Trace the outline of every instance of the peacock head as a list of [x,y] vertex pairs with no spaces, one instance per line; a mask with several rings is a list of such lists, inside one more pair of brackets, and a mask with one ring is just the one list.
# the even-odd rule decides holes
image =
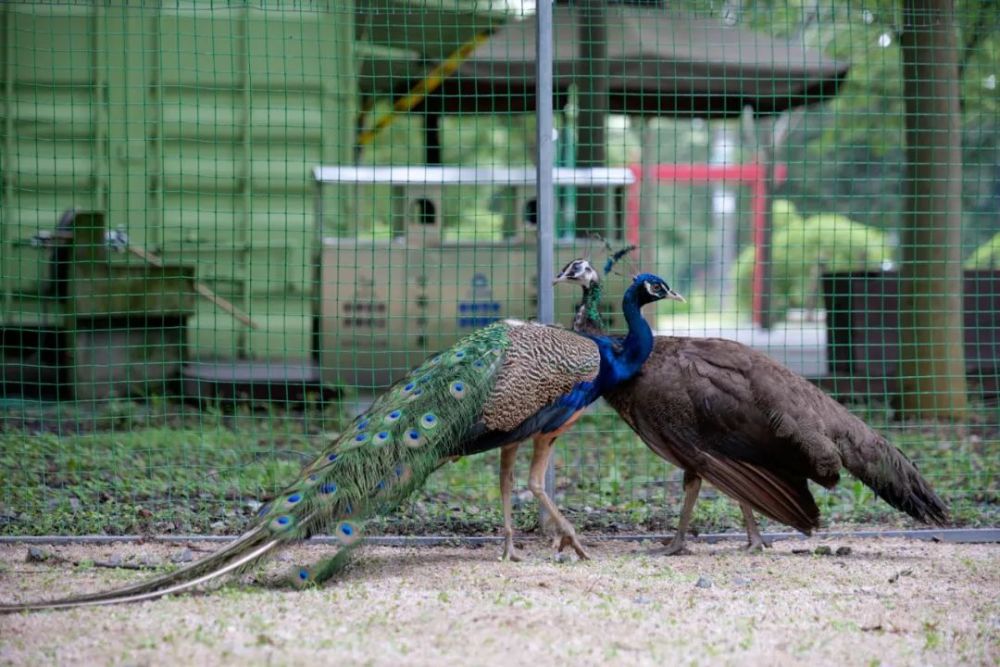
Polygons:
[[685,302],[684,298],[676,292],[660,277],[650,273],[643,273],[635,276],[629,291],[635,291],[640,306],[653,302],[666,299]]
[[564,282],[578,285],[586,289],[598,284],[600,280],[600,276],[596,269],[592,266],[588,260],[582,258],[578,258],[566,264],[553,281],[553,284]]

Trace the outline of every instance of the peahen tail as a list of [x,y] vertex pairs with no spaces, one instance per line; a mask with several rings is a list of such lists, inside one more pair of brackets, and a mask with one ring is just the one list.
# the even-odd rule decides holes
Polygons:
[[948,522],[948,508],[905,454],[883,437],[858,420],[860,427],[848,437],[837,440],[844,467],[873,490],[876,494],[895,508],[924,523],[942,525]]
[[[508,341],[503,327],[491,326],[474,333],[445,352],[432,357],[376,400],[323,454],[303,469],[298,479],[262,509],[253,526],[233,542],[207,558],[160,577],[111,591],[45,602],[0,606],[0,613],[136,602],[182,592],[230,573],[248,568],[285,544],[331,528],[339,544],[339,557],[360,540],[366,518],[395,510],[448,457],[452,455],[480,417]],[[333,558],[312,569],[302,568],[295,573],[299,583],[324,580],[343,559]]]

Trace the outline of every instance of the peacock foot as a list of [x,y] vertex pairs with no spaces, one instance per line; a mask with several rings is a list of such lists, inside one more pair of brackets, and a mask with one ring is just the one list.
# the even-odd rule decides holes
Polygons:
[[501,558],[502,561],[521,562],[523,561],[523,554],[516,548],[512,539],[508,537],[505,541],[504,549]]
[[571,546],[580,560],[590,560],[590,556],[580,542],[571,526],[568,532],[563,532],[553,540],[553,546],[558,553],[562,553],[567,546]]

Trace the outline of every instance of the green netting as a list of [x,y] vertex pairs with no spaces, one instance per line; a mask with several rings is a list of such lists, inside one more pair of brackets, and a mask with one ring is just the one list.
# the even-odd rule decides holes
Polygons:
[[[534,3],[331,0],[324,2],[8,2],[0,5],[0,183],[0,261],[3,391],[0,427],[0,534],[234,533],[383,387],[432,352],[497,319],[534,317],[538,301],[537,241]],[[638,243],[632,266],[660,273],[688,300],[658,305],[646,311],[660,335],[731,338],[767,352],[844,402],[907,453],[951,505],[957,525],[998,524],[1000,325],[1000,13],[990,0],[959,1],[954,11],[911,12],[892,2],[598,3],[554,6],[554,99],[555,163],[564,170],[609,169],[588,185],[555,184],[555,268],[580,255],[602,265],[607,247]],[[679,510],[681,472],[651,453],[606,405],[599,403],[557,445],[556,500],[578,527],[601,532],[671,528]],[[385,519],[387,532],[495,534],[500,524],[497,451],[445,465],[403,514]],[[847,475],[834,491],[815,489],[827,524],[910,524]],[[698,529],[739,529],[738,506],[708,488],[694,520]],[[518,523],[534,526],[537,511],[526,488],[527,452],[518,468]],[[621,332],[618,302],[626,282],[610,276],[602,308]],[[556,291],[556,318],[568,327],[579,294],[563,286]]]

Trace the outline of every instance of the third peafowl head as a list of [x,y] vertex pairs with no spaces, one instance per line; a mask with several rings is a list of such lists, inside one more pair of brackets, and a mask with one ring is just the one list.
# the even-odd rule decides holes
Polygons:
[[587,259],[579,258],[567,263],[553,281],[553,284],[564,282],[578,285],[585,289],[591,288],[600,282],[600,277],[598,272],[590,263]]
[[[644,273],[634,277],[633,286],[640,290],[637,294],[640,305],[663,299],[685,302],[684,298],[670,287],[662,278],[650,273]],[[578,258],[565,265],[554,280],[554,284],[564,282],[578,285],[586,290],[593,288],[601,282],[599,273],[586,258]]]

